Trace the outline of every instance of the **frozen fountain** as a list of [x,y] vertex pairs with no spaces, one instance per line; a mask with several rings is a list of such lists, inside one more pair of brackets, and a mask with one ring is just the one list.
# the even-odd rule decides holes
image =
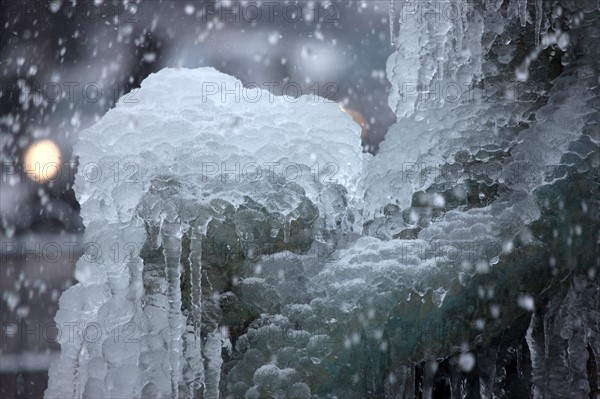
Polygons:
[[[394,5],[399,30],[387,69],[392,88],[389,104],[398,117],[376,156],[361,153],[360,128],[334,104],[318,97],[284,98],[251,88],[213,69],[166,69],[145,79],[133,103],[124,98],[93,127],[82,132],[75,150],[80,164],[75,186],[86,227],[87,253],[76,263],[78,284],[63,293],[56,321],[61,329],[61,359],[51,367],[47,397],[364,398],[519,397],[523,385],[535,398],[584,397],[598,387],[600,365],[598,267],[600,81],[600,10],[596,6],[556,5],[549,1],[455,1],[456,17],[433,22],[402,2]],[[518,44],[528,51],[520,65],[512,55]],[[562,326],[557,321],[565,313],[568,321]]]

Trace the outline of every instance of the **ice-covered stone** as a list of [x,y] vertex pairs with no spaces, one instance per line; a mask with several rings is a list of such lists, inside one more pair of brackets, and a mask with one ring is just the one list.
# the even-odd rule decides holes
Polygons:
[[[77,263],[76,276],[80,283],[64,293],[56,322],[76,324],[75,341],[64,341],[61,360],[52,367],[47,397],[81,397],[100,393],[99,379],[88,380],[90,359],[105,359],[108,373],[101,380],[107,396],[130,397],[144,394],[193,397],[201,389],[209,397],[218,396],[222,347],[227,340],[218,326],[220,318],[210,313],[212,297],[220,293],[216,280],[215,292],[203,292],[202,281],[213,276],[201,267],[203,246],[220,252],[212,255],[231,256],[241,249],[243,258],[259,258],[263,252],[279,251],[280,247],[301,252],[296,236],[301,231],[321,232],[339,228],[352,229],[354,218],[347,222],[346,205],[354,200],[363,155],[360,143],[360,128],[336,104],[315,96],[278,97],[257,88],[244,88],[239,80],[209,68],[195,70],[165,69],[145,79],[139,91],[125,97],[96,124],[82,133],[75,149],[80,161],[75,186],[86,228],[87,253]],[[247,279],[238,288],[246,295],[257,284],[256,294],[265,299],[264,306],[273,304],[261,289],[264,284]],[[206,240],[212,231],[226,231],[218,226],[232,226],[231,236]],[[85,338],[88,324],[97,328],[98,339],[93,342]],[[260,306],[260,298],[249,296],[248,301]],[[216,240],[227,246],[216,248]],[[304,392],[303,385],[294,389]]]

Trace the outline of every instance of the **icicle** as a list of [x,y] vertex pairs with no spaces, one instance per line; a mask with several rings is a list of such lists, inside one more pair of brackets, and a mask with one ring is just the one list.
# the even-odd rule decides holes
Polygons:
[[190,290],[191,316],[188,320],[185,358],[187,363],[184,377],[187,385],[190,387],[190,397],[197,397],[196,391],[200,391],[204,383],[204,365],[202,356],[201,323],[201,300],[201,276],[202,238],[204,231],[201,227],[195,226],[191,228],[189,263],[189,272]]
[[283,226],[284,230],[284,243],[289,243],[290,237],[291,223],[292,221],[290,217],[287,217],[285,221]]
[[189,258],[191,267],[190,274],[191,297],[192,311],[192,315],[198,329],[200,329],[201,323],[201,270],[202,242],[202,236],[197,227],[192,229],[190,248],[191,249]]
[[221,356],[222,348],[221,332],[218,327],[208,335],[205,346],[203,351],[206,364],[205,386],[204,395],[205,398],[220,398],[219,389],[221,369],[223,361]]
[[462,372],[459,367],[454,367],[450,369],[450,373],[449,378],[450,376],[451,392],[451,399],[463,399],[463,389]]
[[492,399],[493,395],[494,381],[496,374],[496,366],[499,350],[498,346],[492,346],[477,354],[477,363],[479,371],[479,392],[481,399]]
[[536,15],[535,30],[535,43],[536,47],[539,46],[540,42],[540,34],[543,15],[542,2],[544,0],[535,0],[535,11]]
[[520,18],[520,1],[522,0],[510,0],[509,3],[507,16],[509,20],[514,20],[512,19]]
[[432,399],[433,391],[434,376],[438,366],[435,361],[431,361],[425,363],[423,370],[423,382],[422,395],[423,399]]
[[518,0],[519,13],[520,21],[522,27],[525,27],[527,22],[527,6],[528,0]]
[[395,12],[395,0],[390,0],[389,7],[389,21],[390,37],[390,41],[392,46],[395,45],[395,21],[396,17]]
[[165,273],[167,281],[167,297],[169,308],[168,312],[169,334],[168,348],[169,352],[169,359],[171,375],[171,383],[172,397],[176,399],[179,397],[178,389],[181,378],[181,366],[180,362],[182,351],[182,341],[183,325],[181,311],[180,269],[181,241],[182,235],[179,223],[170,222],[165,220],[161,227],[161,236],[164,250],[165,268]]

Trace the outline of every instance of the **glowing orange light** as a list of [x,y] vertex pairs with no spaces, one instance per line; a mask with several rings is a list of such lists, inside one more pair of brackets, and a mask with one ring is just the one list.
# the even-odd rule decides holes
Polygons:
[[355,123],[357,123],[361,128],[361,138],[363,141],[366,139],[367,133],[367,123],[365,119],[361,113],[359,112],[343,106],[340,106],[341,111],[346,113],[350,115]]

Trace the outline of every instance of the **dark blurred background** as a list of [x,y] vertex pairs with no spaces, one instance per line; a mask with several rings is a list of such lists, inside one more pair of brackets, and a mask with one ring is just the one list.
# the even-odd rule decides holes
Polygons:
[[[136,89],[147,75],[166,67],[188,67],[211,66],[241,79],[244,84],[270,90],[279,95],[316,94],[340,103],[363,128],[364,151],[374,152],[395,117],[387,105],[389,86],[385,76],[385,62],[394,49],[390,42],[388,13],[389,1],[271,1],[260,4],[252,1],[3,0],[0,4],[0,217],[0,286],[1,292],[0,397],[42,397],[47,384],[47,369],[59,352],[53,320],[61,292],[73,283],[74,264],[81,252],[81,235],[84,229],[72,187],[77,161],[71,149],[80,131],[91,125],[116,103],[120,96]],[[49,169],[43,173],[30,165],[47,161],[60,163],[60,170]],[[285,90],[291,87],[301,87],[300,93]]]

